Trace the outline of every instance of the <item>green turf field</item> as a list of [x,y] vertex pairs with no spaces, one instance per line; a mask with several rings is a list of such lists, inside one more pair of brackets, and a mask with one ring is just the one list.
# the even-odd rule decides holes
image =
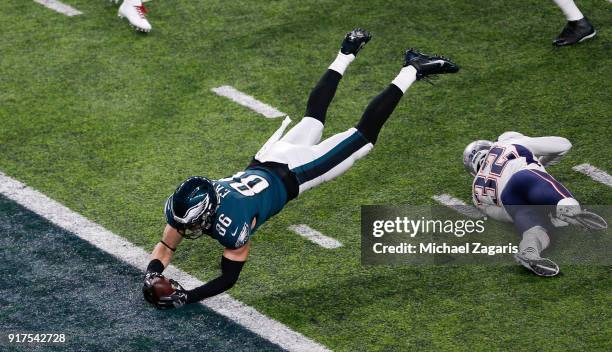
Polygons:
[[[446,193],[468,200],[470,179],[461,165],[461,151],[471,139],[492,139],[508,129],[531,135],[559,135],[569,138],[575,146],[562,163],[549,170],[585,204],[612,204],[612,190],[572,170],[572,166],[586,162],[610,172],[612,121],[612,3],[600,0],[579,1],[579,5],[598,29],[598,37],[575,47],[552,51],[551,41],[564,25],[564,17],[551,1],[290,1],[155,1],[149,4],[153,32],[148,35],[137,34],[116,17],[116,7],[105,0],[64,0],[85,14],[67,18],[28,0],[0,1],[0,171],[22,181],[147,250],[154,248],[164,224],[162,204],[178,183],[191,174],[220,178],[241,170],[281,121],[267,119],[210,92],[211,88],[229,84],[297,118],[303,114],[308,93],[335,56],[344,33],[358,25],[374,32],[374,37],[347,72],[330,109],[324,137],[342,131],[355,124],[369,100],[385,87],[401,68],[402,50],[410,46],[450,56],[463,68],[459,74],[441,77],[435,86],[420,82],[412,86],[381,134],[376,148],[347,174],[300,197],[257,231],[249,261],[230,295],[334,350],[537,350],[612,351],[611,287],[610,268],[561,265],[564,275],[551,280],[539,279],[517,266],[481,267],[365,267],[360,265],[359,214],[361,204],[433,204],[432,195]],[[204,281],[216,277],[221,246],[208,238],[183,244],[173,263]],[[340,249],[325,250],[287,230],[288,225],[302,222],[345,244]]]

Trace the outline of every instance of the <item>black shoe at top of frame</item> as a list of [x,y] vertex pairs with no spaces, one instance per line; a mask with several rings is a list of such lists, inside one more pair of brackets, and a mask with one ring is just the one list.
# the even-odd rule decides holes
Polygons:
[[356,28],[350,32],[346,34],[346,35],[342,43],[340,51],[346,55],[352,54],[356,56],[358,52],[362,49],[365,44],[371,40],[372,36],[369,32],[361,28]]
[[576,21],[568,21],[566,25],[562,31],[558,36],[553,42],[553,45],[557,47],[572,45],[593,37],[596,35],[596,31],[588,19],[585,17],[581,19]]
[[455,73],[459,71],[459,67],[449,59],[441,56],[424,54],[412,49],[408,49],[405,53],[404,67],[411,65],[417,70],[417,79],[421,79],[430,75],[450,73]]

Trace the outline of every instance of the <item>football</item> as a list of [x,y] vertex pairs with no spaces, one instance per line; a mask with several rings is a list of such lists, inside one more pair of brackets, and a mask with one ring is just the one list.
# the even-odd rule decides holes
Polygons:
[[154,299],[157,300],[161,297],[165,296],[169,296],[175,292],[175,290],[172,285],[169,279],[163,276],[155,277],[152,281],[154,295]]

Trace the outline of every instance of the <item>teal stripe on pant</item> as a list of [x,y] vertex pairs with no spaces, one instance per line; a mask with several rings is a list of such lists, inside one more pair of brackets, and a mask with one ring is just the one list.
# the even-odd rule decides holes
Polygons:
[[297,167],[291,170],[296,174],[299,184],[302,184],[318,177],[326,173],[345,160],[364,146],[370,143],[358,130],[350,136],[344,140],[322,156],[306,164]]

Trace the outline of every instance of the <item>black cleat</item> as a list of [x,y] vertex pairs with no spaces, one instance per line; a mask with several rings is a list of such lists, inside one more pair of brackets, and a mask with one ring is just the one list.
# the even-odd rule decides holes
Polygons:
[[413,49],[408,49],[405,53],[404,67],[411,65],[417,70],[417,79],[421,79],[427,76],[436,74],[455,73],[459,71],[459,67],[454,63],[448,59],[437,55],[430,56],[419,52]]
[[553,41],[553,45],[557,47],[572,45],[594,37],[596,35],[596,31],[592,25],[585,16],[584,18],[576,21],[568,21],[566,25],[562,31],[557,38]]
[[340,49],[341,53],[347,55],[352,54],[356,56],[358,52],[362,49],[365,44],[371,40],[372,36],[369,32],[361,28],[357,28],[346,34]]

